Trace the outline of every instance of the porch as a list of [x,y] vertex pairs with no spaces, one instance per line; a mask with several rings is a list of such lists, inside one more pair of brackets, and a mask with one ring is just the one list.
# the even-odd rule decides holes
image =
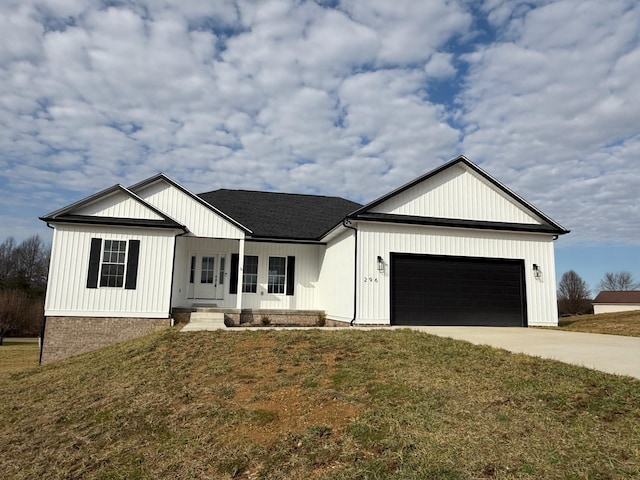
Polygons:
[[321,255],[324,245],[319,244],[259,241],[250,239],[233,239],[184,236],[176,238],[172,285],[171,309],[181,318],[182,313],[194,311],[199,308],[217,309],[224,314],[227,324],[238,325],[242,323],[259,324],[268,316],[272,324],[290,325],[315,324],[316,318],[321,311],[318,295],[318,282]]
[[263,326],[286,327],[313,327],[326,325],[326,316],[324,311],[316,310],[282,310],[260,309],[239,309],[219,307],[215,305],[196,305],[187,307],[173,307],[171,315],[175,322],[187,324],[197,319],[199,320],[204,317],[209,317],[212,322],[218,324],[218,328],[227,327],[248,327]]

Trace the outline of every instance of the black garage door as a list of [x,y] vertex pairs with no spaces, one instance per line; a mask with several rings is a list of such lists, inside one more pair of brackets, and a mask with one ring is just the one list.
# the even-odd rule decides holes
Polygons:
[[492,259],[482,258],[403,254],[391,253],[391,323],[398,325],[425,325],[526,326],[525,290],[524,279],[524,262],[520,260]]

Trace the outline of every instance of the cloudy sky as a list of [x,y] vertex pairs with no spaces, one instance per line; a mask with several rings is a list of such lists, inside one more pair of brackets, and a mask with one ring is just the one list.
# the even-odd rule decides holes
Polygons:
[[128,186],[161,171],[197,193],[223,187],[337,195],[364,203],[462,153],[572,231],[557,241],[558,276],[572,267],[593,287],[605,271],[629,270],[640,279],[640,87],[640,4],[635,0],[484,0],[315,0],[234,1],[164,0],[131,1],[3,0],[0,11],[0,241],[10,235],[19,240],[37,232],[49,241],[51,234],[37,217],[118,182]]

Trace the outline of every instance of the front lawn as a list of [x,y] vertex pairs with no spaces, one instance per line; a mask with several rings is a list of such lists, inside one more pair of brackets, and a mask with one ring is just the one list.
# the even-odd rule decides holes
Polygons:
[[382,331],[335,330],[179,332],[172,329],[10,376],[0,391],[0,471],[5,479],[207,478],[218,479],[591,479],[640,478],[640,381],[408,330]]
[[38,366],[39,356],[39,347],[37,338],[23,339],[19,339],[5,338],[0,348],[0,385],[12,374],[20,371]]

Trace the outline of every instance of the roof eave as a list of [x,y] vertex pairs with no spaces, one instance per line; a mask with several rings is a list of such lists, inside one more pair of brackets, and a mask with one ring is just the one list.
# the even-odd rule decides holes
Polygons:
[[176,230],[180,230],[186,233],[188,232],[188,228],[172,220],[168,221],[164,220],[156,220],[132,218],[114,217],[90,216],[75,216],[71,215],[63,216],[59,216],[54,217],[48,216],[39,217],[40,220],[50,224],[65,224],[88,225],[96,225],[118,227],[153,228]]
[[535,233],[558,235],[568,233],[568,231],[558,229],[550,225],[547,227],[543,225],[513,223],[501,222],[490,222],[459,219],[447,219],[431,217],[389,216],[384,216],[384,214],[363,214],[348,216],[350,220],[357,221],[387,223],[455,228],[503,231]]

